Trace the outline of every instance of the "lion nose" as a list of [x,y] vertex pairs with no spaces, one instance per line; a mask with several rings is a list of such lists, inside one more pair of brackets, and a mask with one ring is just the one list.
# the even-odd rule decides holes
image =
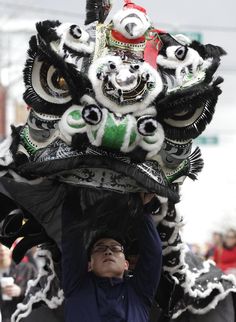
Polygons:
[[127,86],[131,84],[135,81],[136,78],[134,74],[132,73],[127,69],[124,69],[119,72],[119,73],[116,77],[116,83],[117,81],[118,85],[123,86]]

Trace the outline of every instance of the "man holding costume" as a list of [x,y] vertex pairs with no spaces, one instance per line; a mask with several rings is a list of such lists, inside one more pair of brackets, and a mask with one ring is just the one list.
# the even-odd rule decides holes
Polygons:
[[[122,322],[144,322],[149,321],[149,313],[159,281],[162,264],[162,254],[161,243],[158,233],[150,215],[145,213],[141,213],[141,221],[139,234],[139,257],[132,276],[126,276],[129,264],[125,257],[125,251],[124,242],[120,236],[112,231],[101,232],[94,237],[87,248],[84,241],[84,237],[80,230],[80,226],[66,231],[67,227],[76,227],[76,214],[72,212],[71,200],[65,203],[63,213],[63,221],[64,232],[62,240],[63,286],[65,294],[65,310],[66,322]],[[118,205],[113,211],[114,219],[117,213],[130,215],[129,210],[129,203],[123,203],[122,206]],[[147,194],[146,197],[142,196],[142,206],[150,201],[152,196]],[[96,206],[92,209],[96,212]]]

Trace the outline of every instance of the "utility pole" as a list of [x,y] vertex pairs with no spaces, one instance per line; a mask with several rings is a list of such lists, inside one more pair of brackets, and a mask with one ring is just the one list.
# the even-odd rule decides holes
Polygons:
[[0,141],[5,138],[6,122],[6,90],[0,83]]
[[6,90],[2,84],[1,81],[1,75],[2,57],[2,34],[0,30],[0,141],[5,138],[6,122]]

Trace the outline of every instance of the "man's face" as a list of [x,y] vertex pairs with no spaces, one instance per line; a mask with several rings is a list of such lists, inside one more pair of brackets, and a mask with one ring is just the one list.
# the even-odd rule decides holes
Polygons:
[[96,276],[105,277],[116,277],[123,278],[124,271],[128,269],[128,263],[125,258],[122,245],[114,239],[105,238],[97,241],[94,245],[91,252],[91,258],[89,264],[89,270],[94,272]]

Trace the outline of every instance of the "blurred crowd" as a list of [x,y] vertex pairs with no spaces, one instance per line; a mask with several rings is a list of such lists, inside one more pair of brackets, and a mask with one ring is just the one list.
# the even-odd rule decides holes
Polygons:
[[236,230],[232,229],[228,229],[225,233],[217,232],[213,232],[210,241],[203,245],[193,244],[189,245],[189,246],[193,253],[205,259],[211,259],[215,262],[216,266],[220,268],[224,272],[227,274],[234,274],[236,278]]
[[0,305],[2,318],[2,322],[10,322],[11,315],[13,314],[16,309],[18,303],[22,302],[24,298],[28,280],[36,278],[37,274],[37,262],[34,257],[35,249],[32,249],[23,259],[18,265],[15,264],[11,257],[12,250],[0,243]]
[[[16,310],[18,304],[23,302],[27,288],[27,284],[29,280],[37,278],[39,269],[42,265],[42,261],[38,253],[38,248],[34,247],[28,251],[20,263],[16,265],[12,259],[12,252],[17,243],[15,243],[10,249],[0,243],[0,322],[10,322],[13,314]],[[23,322],[63,322],[63,305],[57,309],[51,309],[44,304],[40,305],[36,307],[25,317],[19,320]]]

